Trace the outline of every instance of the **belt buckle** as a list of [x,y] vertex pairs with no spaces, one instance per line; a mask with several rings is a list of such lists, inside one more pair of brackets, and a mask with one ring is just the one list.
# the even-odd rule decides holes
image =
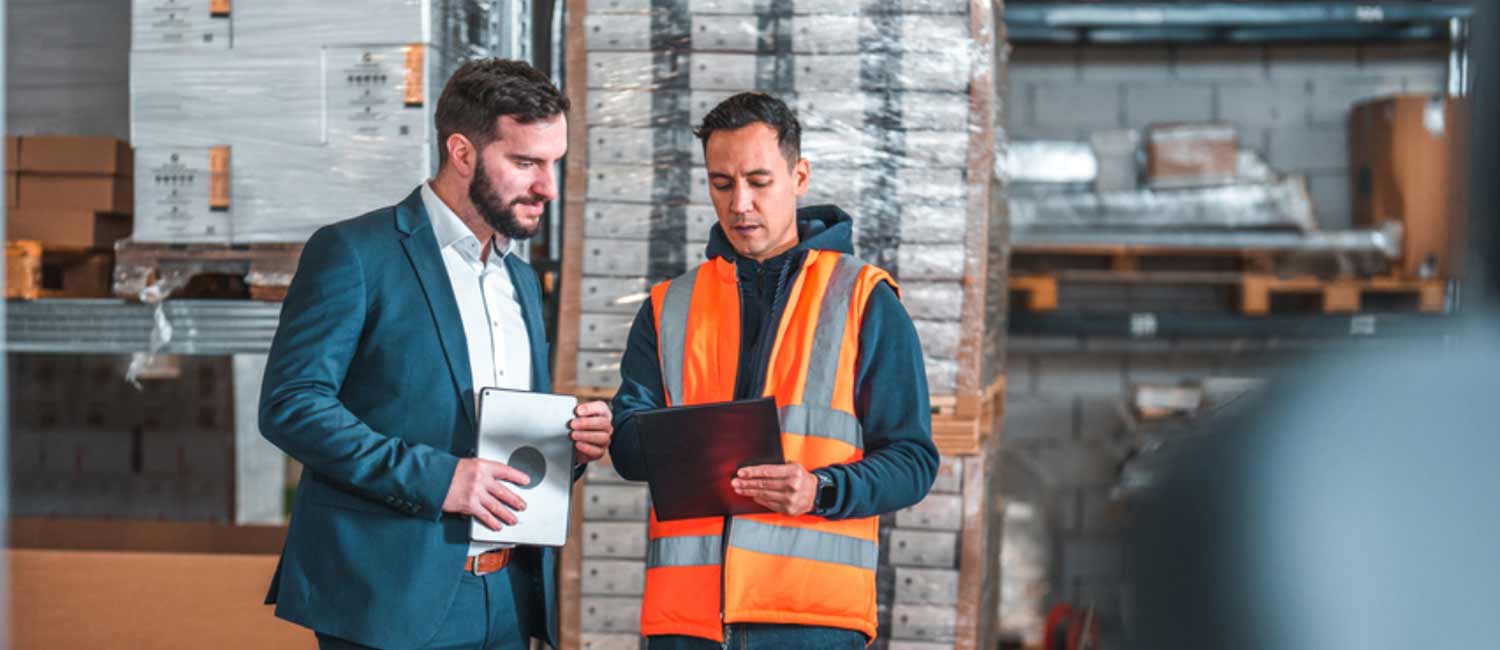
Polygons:
[[480,565],[481,565],[480,559],[483,555],[483,553],[470,557],[471,567],[469,573],[476,577],[482,576]]

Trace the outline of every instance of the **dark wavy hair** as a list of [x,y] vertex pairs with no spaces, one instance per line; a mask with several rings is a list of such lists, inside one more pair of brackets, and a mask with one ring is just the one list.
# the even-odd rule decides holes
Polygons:
[[438,133],[440,164],[446,164],[448,155],[446,143],[451,134],[460,133],[480,148],[499,138],[497,123],[499,117],[508,115],[523,124],[552,118],[569,110],[570,102],[545,74],[523,61],[490,58],[467,61],[448,80],[438,100],[435,115],[435,125]]
[[701,141],[706,151],[709,136],[714,132],[736,130],[754,123],[763,123],[776,131],[779,149],[789,165],[795,164],[800,157],[801,126],[793,111],[782,101],[767,94],[754,92],[742,92],[722,101],[705,116],[701,125],[694,133]]

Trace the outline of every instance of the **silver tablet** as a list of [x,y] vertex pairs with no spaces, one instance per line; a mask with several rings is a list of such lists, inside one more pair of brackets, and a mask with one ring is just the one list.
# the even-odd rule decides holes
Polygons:
[[478,456],[482,459],[504,463],[527,474],[532,480],[527,486],[505,485],[526,501],[527,509],[516,513],[517,524],[494,531],[475,518],[471,523],[471,537],[473,541],[541,546],[562,546],[567,538],[572,489],[573,449],[568,423],[573,417],[577,399],[570,396],[490,388],[480,390],[478,409]]

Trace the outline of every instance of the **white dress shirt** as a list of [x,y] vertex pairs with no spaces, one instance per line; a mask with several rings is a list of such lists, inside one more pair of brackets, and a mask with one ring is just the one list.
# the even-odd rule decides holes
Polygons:
[[[475,393],[463,397],[477,402],[478,391],[487,387],[532,391],[531,354],[526,326],[513,283],[503,260],[511,253],[509,241],[496,234],[488,259],[481,261],[482,245],[472,231],[431,188],[430,184],[423,183],[421,193],[455,296],[465,336]],[[507,546],[507,544],[470,543],[469,556]]]

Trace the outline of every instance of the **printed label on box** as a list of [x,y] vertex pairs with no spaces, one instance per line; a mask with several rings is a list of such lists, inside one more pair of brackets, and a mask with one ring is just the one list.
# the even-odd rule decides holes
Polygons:
[[324,49],[325,91],[325,141],[330,144],[386,144],[392,141],[421,141],[426,137],[424,101],[425,55],[412,56],[412,52],[425,52],[423,45],[361,48],[328,48]]

